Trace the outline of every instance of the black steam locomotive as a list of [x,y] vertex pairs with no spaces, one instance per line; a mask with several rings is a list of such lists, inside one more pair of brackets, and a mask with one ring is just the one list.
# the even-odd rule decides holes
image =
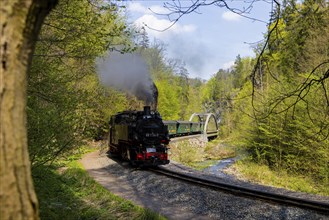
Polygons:
[[165,126],[159,113],[155,111],[151,111],[149,106],[145,106],[143,111],[127,111],[121,112],[111,117],[110,123],[109,144],[109,152],[114,155],[118,155],[123,159],[128,161],[133,165],[163,165],[169,163],[168,156],[168,145],[170,140],[169,138],[167,125]]

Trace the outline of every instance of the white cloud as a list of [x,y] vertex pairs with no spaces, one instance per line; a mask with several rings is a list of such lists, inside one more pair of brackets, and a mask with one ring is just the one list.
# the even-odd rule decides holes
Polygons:
[[169,21],[167,17],[163,18],[160,18],[162,14],[166,14],[170,12],[165,7],[158,5],[153,5],[148,8],[140,3],[136,2],[130,2],[127,8],[129,12],[143,14],[134,22],[136,26],[142,27],[143,26],[147,26],[147,31],[150,37],[154,37],[160,39],[168,38],[174,35],[192,32],[196,31],[196,25],[184,25],[177,23],[171,26],[173,23]]
[[[177,23],[173,26],[171,28],[172,23],[169,20],[165,19],[160,19],[153,15],[149,14],[145,14],[136,20],[135,23],[138,26],[146,26],[150,28],[149,30],[147,27],[147,32],[153,37],[159,38],[160,39],[168,37],[169,35],[186,33],[190,32],[194,32],[196,30],[196,26],[192,25],[182,25]],[[170,27],[168,30],[164,31],[161,31],[166,29],[169,27]]]
[[144,14],[149,12],[149,10],[140,3],[134,2],[132,2],[128,4],[128,11],[133,12],[142,13]]
[[222,18],[228,21],[239,21],[241,17],[241,16],[237,14],[230,11],[227,11],[222,14]]
[[[201,26],[200,27],[198,22],[193,22],[187,19],[184,21],[190,21],[190,23],[184,24],[180,21],[170,28],[172,23],[169,21],[167,16],[161,16],[161,14],[167,14],[168,11],[160,5],[144,6],[146,5],[136,2],[129,3],[127,8],[134,16],[134,24],[137,26],[147,26],[146,30],[150,39],[156,38],[167,44],[166,53],[169,58],[176,58],[184,61],[191,77],[200,77],[204,79],[208,79],[220,69],[218,68],[227,69],[234,67],[234,61],[230,61],[238,54],[244,55],[249,49],[247,45],[238,45],[238,49],[232,52],[232,44],[229,49],[225,49],[226,44],[219,47],[210,42],[217,42],[217,37],[212,38],[200,31],[207,25]],[[224,20],[231,21],[238,21],[242,18],[238,15],[228,11],[220,15]],[[230,21],[224,23],[229,26],[232,25]],[[218,49],[214,48],[220,48],[221,53],[218,55]],[[230,54],[225,56],[222,54]]]
[[229,69],[234,65],[234,61],[230,61],[228,62],[223,64],[222,67],[224,69]]

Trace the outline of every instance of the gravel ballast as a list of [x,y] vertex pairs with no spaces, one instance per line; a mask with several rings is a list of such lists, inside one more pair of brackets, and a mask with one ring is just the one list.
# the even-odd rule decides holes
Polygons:
[[[148,208],[161,214],[170,219],[313,219],[329,219],[328,215],[310,210],[305,210],[300,208],[268,203],[263,201],[241,197],[190,184],[163,176],[155,174],[149,171],[145,170],[131,168],[127,163],[117,162],[108,157],[106,154],[99,154],[99,152],[92,152],[83,157],[81,161],[83,165],[90,175],[98,182],[113,193],[119,196],[129,200],[141,206]],[[171,164],[162,167],[169,169],[173,169],[180,172],[187,173],[212,180],[236,184],[284,194],[290,193],[291,195],[315,199],[319,201],[328,201],[328,197],[315,196],[303,193],[296,193],[285,190],[251,184],[229,178],[221,178],[203,173],[172,162]]]

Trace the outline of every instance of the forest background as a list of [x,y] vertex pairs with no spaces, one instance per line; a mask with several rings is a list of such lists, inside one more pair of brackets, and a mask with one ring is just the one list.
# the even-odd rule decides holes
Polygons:
[[109,116],[125,109],[139,109],[144,104],[132,96],[102,85],[98,77],[95,66],[96,59],[107,54],[111,50],[119,50],[123,53],[134,51],[144,57],[148,65],[150,74],[158,89],[159,94],[158,109],[164,119],[185,120],[194,112],[213,112],[221,119],[220,128],[220,138],[229,146],[235,147],[246,156],[248,160],[267,166],[275,170],[285,170],[291,173],[301,174],[313,178],[315,182],[329,184],[329,91],[329,5],[324,1],[307,0],[302,3],[287,1],[276,10],[268,27],[269,32],[255,48],[255,57],[241,57],[237,55],[234,66],[227,70],[221,69],[207,81],[190,78],[183,61],[166,59],[165,45],[158,41],[150,42],[145,31],[126,24],[125,18],[120,15],[118,4],[104,5],[99,1],[61,0],[45,21],[37,42],[28,78],[28,100],[27,104],[28,126],[28,145],[33,170],[39,166],[48,165],[60,156],[66,156],[85,142],[107,134]]

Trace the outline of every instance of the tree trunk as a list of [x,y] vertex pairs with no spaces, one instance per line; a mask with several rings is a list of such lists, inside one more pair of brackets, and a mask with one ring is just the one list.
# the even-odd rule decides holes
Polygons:
[[0,83],[0,176],[0,216],[2,220],[11,219],[15,220],[22,219],[38,219],[38,202],[34,190],[31,175],[27,144],[26,115],[26,89],[27,73],[30,63],[36,39],[43,21],[45,17],[55,5],[58,0],[9,0],[5,1],[1,0],[0,11],[0,34],[1,38],[0,45],[0,58],[1,62]]

